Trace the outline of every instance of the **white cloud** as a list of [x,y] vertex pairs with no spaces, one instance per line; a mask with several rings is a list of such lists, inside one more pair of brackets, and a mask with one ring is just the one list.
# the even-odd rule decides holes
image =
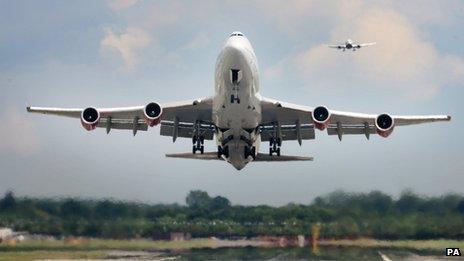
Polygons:
[[206,34],[205,33],[201,33],[197,35],[192,39],[181,47],[181,49],[186,50],[194,50],[198,49],[203,48],[209,45],[211,41],[210,37]]
[[368,47],[354,53],[350,51],[345,53],[329,48],[324,45],[317,45],[298,53],[294,54],[292,59],[285,58],[283,62],[278,63],[274,68],[268,68],[269,72],[281,70],[289,66],[298,72],[302,79],[317,86],[331,86],[346,87],[350,84],[360,84],[374,88],[395,88],[401,93],[420,98],[429,97],[435,93],[442,87],[464,79],[464,62],[462,58],[440,53],[433,44],[421,38],[422,33],[405,15],[392,9],[359,5],[359,10],[348,11],[344,8],[340,8],[338,17],[345,17],[343,22],[331,30],[330,42],[335,43],[344,41],[346,36],[360,42],[373,41],[379,42],[376,46]]
[[101,42],[101,47],[103,51],[108,51],[117,53],[121,57],[123,61],[124,65],[121,69],[122,71],[127,72],[132,71],[135,67],[139,60],[140,56],[138,52],[148,46],[151,42],[152,38],[147,32],[140,28],[133,27],[129,27],[121,33],[116,33],[111,29],[107,28],[105,31],[105,35]]
[[137,0],[109,0],[108,3],[109,7],[114,10],[117,11],[123,10],[129,8],[134,5],[139,1]]
[[15,107],[10,106],[3,110],[3,112],[0,116],[0,122],[2,122],[0,129],[0,153],[16,153],[24,156],[36,153],[41,149],[42,143],[38,136],[36,134],[37,132],[34,125],[27,118],[25,115],[25,111],[22,113]]

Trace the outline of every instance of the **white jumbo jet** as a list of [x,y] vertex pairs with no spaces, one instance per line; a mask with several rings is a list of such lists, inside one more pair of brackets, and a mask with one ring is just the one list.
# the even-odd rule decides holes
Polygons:
[[354,51],[356,51],[356,49],[360,49],[361,47],[365,47],[373,45],[377,44],[375,43],[377,42],[367,43],[357,44],[352,41],[351,39],[347,39],[347,40],[344,44],[336,45],[327,45],[331,48],[341,49],[341,50],[345,51],[346,49]]
[[[132,130],[134,135],[139,131],[145,131],[150,127],[160,124],[160,135],[172,137],[173,141],[180,137],[192,139],[193,145],[192,152],[166,155],[168,157],[214,160],[225,160],[239,170],[252,161],[301,161],[312,160],[312,157],[290,156],[281,155],[282,141],[295,140],[301,145],[302,140],[310,140],[315,138],[315,129],[327,130],[328,135],[337,135],[341,141],[343,135],[362,134],[368,138],[372,134],[378,134],[383,137],[391,135],[393,127],[439,121],[449,121],[451,117],[446,115],[408,116],[397,116],[386,114],[365,114],[330,110],[325,106],[312,107],[302,106],[263,97],[259,93],[259,78],[257,58],[249,41],[241,32],[233,32],[226,41],[217,59],[215,74],[215,96],[181,102],[165,103],[150,102],[146,105],[115,108],[61,108],[27,107],[28,112],[65,116],[79,119],[86,130],[93,130],[98,127],[105,128],[107,133],[112,129]],[[204,140],[211,140],[215,138],[217,145],[217,152],[204,152]],[[269,153],[258,153],[261,142],[269,142]]]

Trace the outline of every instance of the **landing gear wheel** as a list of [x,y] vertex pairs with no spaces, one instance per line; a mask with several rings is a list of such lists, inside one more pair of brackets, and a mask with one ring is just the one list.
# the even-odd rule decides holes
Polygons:
[[193,154],[197,153],[195,152],[199,150],[202,155],[204,152],[204,137],[195,135],[195,136],[192,137],[193,148],[192,149]]
[[245,158],[248,158],[250,155],[254,160],[256,157],[256,147],[254,147],[254,146],[250,148],[251,147],[245,146],[244,149],[244,154]]
[[280,149],[282,142],[283,141],[279,138],[270,138],[269,143],[270,141],[269,155],[272,156],[275,152],[277,156],[280,156]]
[[228,146],[224,147],[218,146],[218,152],[217,154],[218,158],[222,158],[221,157],[223,154],[227,159],[229,156],[229,151]]

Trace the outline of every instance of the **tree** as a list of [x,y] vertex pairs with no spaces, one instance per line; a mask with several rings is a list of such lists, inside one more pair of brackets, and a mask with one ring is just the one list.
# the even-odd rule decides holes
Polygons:
[[231,205],[230,201],[226,198],[221,196],[216,196],[216,197],[212,199],[212,201],[210,205],[210,209],[214,211],[220,210],[224,210],[230,207]]
[[187,205],[191,208],[202,209],[208,209],[210,204],[212,200],[210,196],[209,196],[207,192],[199,190],[193,190],[195,191],[190,191],[186,198],[186,201]]
[[14,195],[15,194],[11,191],[7,191],[9,192],[6,192],[4,198],[0,200],[0,209],[2,210],[13,209],[16,205],[16,201]]

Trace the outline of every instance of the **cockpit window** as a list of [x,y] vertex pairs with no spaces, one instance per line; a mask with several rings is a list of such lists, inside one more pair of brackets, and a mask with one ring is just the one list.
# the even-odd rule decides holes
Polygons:
[[235,36],[242,36],[244,35],[240,32],[233,32],[230,36],[230,37]]

